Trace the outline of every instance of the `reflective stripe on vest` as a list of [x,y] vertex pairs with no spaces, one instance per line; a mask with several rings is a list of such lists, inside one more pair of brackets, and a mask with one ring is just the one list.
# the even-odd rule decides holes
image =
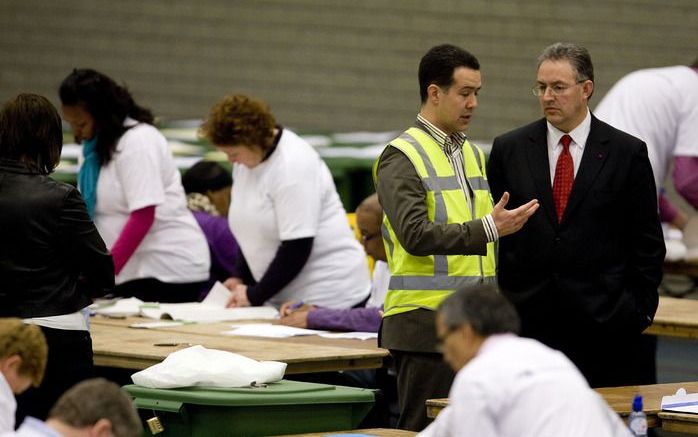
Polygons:
[[[385,317],[420,308],[435,309],[445,297],[460,286],[494,280],[495,271],[494,260],[494,244],[487,243],[487,256],[468,255],[448,255],[415,256],[408,253],[399,242],[388,219],[385,215],[382,232],[391,272],[391,280],[385,304]],[[465,141],[462,150],[467,181],[473,192],[471,205],[467,205],[466,197],[444,152],[431,136],[417,128],[410,128],[389,144],[405,153],[413,164],[427,194],[426,199],[428,219],[437,224],[463,223],[490,213],[493,207],[492,200],[483,167],[484,155],[481,150]]]

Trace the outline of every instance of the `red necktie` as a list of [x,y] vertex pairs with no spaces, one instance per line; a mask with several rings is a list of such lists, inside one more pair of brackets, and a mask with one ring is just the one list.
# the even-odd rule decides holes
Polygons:
[[574,180],[574,164],[569,149],[572,138],[568,135],[563,135],[559,142],[563,145],[563,149],[558,158],[556,166],[553,184],[553,196],[558,219],[558,222],[560,222],[567,204]]

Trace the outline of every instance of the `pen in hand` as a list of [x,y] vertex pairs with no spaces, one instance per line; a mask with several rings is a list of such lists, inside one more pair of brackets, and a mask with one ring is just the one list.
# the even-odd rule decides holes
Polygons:
[[304,302],[303,301],[299,301],[292,304],[286,308],[284,310],[282,316],[288,316],[288,315],[304,306]]

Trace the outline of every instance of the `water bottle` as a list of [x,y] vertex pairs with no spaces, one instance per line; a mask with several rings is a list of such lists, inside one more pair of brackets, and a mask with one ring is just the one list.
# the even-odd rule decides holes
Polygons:
[[633,436],[638,437],[647,437],[648,428],[646,415],[643,411],[643,400],[642,396],[638,394],[634,398],[631,412],[628,421],[628,426]]

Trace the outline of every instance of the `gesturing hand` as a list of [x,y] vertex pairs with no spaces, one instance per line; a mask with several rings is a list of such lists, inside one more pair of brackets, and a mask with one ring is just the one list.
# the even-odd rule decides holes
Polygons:
[[504,192],[501,198],[494,208],[491,214],[496,226],[499,238],[519,231],[527,221],[537,210],[540,206],[536,198],[523,205],[511,210],[506,210],[505,207],[507,205],[510,196],[508,192]]

